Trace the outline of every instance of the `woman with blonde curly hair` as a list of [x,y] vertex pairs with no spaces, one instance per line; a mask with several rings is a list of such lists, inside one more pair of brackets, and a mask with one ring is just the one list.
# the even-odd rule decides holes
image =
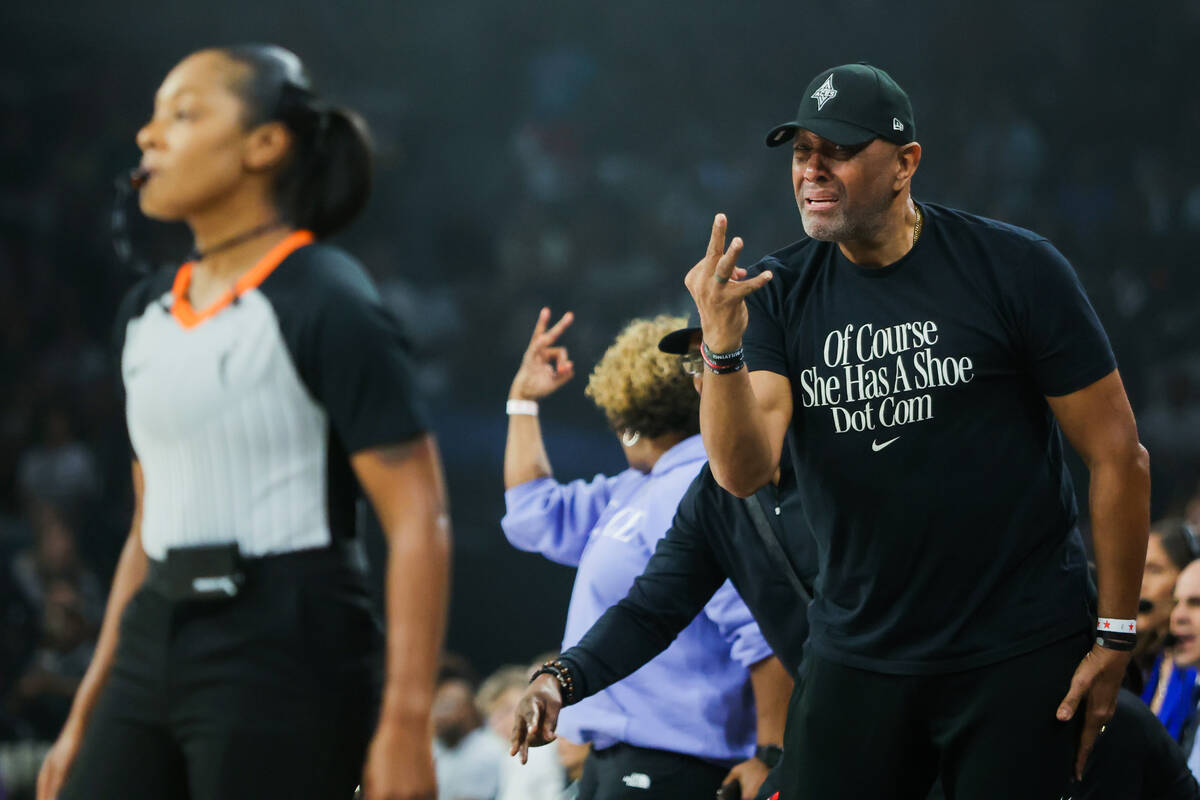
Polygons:
[[[623,598],[668,529],[679,502],[707,458],[699,435],[699,398],[694,380],[701,367],[694,357],[666,354],[657,349],[660,338],[684,326],[687,318],[663,316],[629,322],[596,366],[585,391],[604,413],[630,466],[618,475],[561,483],[554,478],[538,424],[538,402],[567,384],[575,372],[566,349],[556,343],[573,318],[569,312],[549,330],[550,310],[543,308],[511,388],[507,408],[509,423],[504,465],[506,513],[501,526],[512,545],[577,568],[562,649],[573,646],[605,610]],[[700,614],[667,649],[630,677],[561,711],[556,730],[569,740],[593,744],[580,781],[579,799],[712,797],[732,768],[754,757],[756,720],[749,671],[772,654],[738,593],[726,582]],[[538,671],[551,673],[570,691],[570,669],[560,661],[550,661]]]

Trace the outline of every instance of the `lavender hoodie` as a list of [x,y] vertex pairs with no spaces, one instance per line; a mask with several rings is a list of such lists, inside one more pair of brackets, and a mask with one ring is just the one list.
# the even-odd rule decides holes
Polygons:
[[[772,655],[749,611],[728,580],[703,610],[665,651],[626,679],[561,711],[557,732],[575,742],[591,742],[599,749],[620,743],[681,753],[721,763],[735,763],[753,756],[756,718],[747,667]],[[508,490],[502,527],[508,540],[519,549],[537,552],[558,563],[577,566],[562,647],[574,646],[603,612],[623,598],[669,528],[679,502],[707,458],[699,435],[686,439],[661,456],[649,474],[630,468],[615,476],[560,484],[549,478],[536,479]]]

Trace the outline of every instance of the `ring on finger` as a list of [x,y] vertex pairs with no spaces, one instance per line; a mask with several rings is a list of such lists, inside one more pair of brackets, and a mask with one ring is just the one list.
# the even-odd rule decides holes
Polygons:
[[714,273],[713,278],[719,283],[723,284],[728,282],[730,278],[727,276],[722,276],[718,274]]

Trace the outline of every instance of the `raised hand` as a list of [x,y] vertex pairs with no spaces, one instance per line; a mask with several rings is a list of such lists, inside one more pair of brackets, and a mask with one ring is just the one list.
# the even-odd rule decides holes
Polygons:
[[518,755],[522,764],[527,763],[529,747],[542,746],[557,739],[555,732],[559,713],[562,707],[562,694],[557,680],[551,675],[541,674],[531,683],[518,703],[515,713],[514,725],[510,739],[510,755]]
[[555,325],[547,330],[552,311],[545,306],[540,312],[528,347],[524,354],[510,390],[509,399],[538,400],[556,391],[574,376],[574,369],[566,348],[555,344],[560,336],[574,320],[572,312],[566,312]]
[[748,313],[744,298],[765,285],[773,276],[769,270],[747,279],[747,271],[736,263],[745,243],[739,237],[734,237],[727,250],[725,245],[727,222],[725,214],[716,214],[706,254],[686,275],[685,284],[696,304],[701,320],[705,344],[714,352],[730,352],[738,348],[748,323]]

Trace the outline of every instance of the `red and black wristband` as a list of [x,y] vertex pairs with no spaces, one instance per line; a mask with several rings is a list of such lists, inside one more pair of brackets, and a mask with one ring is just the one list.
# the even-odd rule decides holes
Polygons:
[[735,372],[742,368],[745,364],[744,359],[744,348],[740,347],[733,351],[726,353],[714,353],[705,343],[701,342],[701,353],[707,368],[715,374],[725,374]]

